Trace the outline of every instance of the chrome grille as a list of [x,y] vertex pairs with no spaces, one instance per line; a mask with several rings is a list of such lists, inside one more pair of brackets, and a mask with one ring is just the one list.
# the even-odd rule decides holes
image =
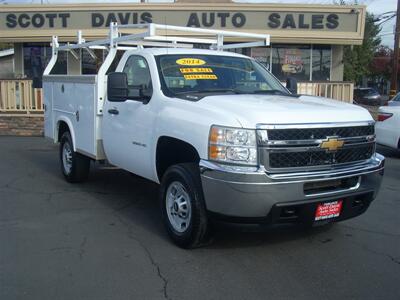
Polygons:
[[347,127],[320,128],[300,129],[276,129],[268,131],[268,140],[296,140],[319,139],[324,139],[328,136],[338,136],[343,138],[348,137],[366,136],[374,134],[374,126],[368,125],[367,126]]
[[[357,123],[357,125],[348,125],[341,124],[328,126],[324,125],[299,125],[300,128],[293,128],[293,125],[289,126],[266,126],[266,129],[262,129],[258,130],[258,137],[260,157],[261,162],[267,170],[274,172],[287,171],[288,168],[298,170],[321,169],[337,165],[348,164],[365,161],[371,158],[375,151],[375,144],[374,123]],[[338,141],[343,141],[343,145],[336,150],[322,149],[321,146],[323,142],[333,138]]]
[[374,144],[369,144],[338,150],[337,152],[331,153],[324,150],[320,151],[304,152],[284,152],[270,153],[270,168],[288,168],[299,167],[316,166],[347,163],[369,159],[372,155],[374,150]]

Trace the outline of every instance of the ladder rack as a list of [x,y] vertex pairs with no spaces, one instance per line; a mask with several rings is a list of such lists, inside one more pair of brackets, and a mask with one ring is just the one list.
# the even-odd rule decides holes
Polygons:
[[[96,56],[92,49],[107,49],[108,53],[97,74],[96,81],[97,115],[102,115],[102,109],[106,93],[107,72],[113,61],[116,55],[118,50],[129,50],[139,48],[146,46],[159,47],[188,48],[192,48],[199,44],[204,44],[209,45],[209,49],[220,51],[230,49],[263,46],[270,46],[270,35],[258,34],[220,30],[216,30],[177,26],[157,24],[152,23],[146,24],[137,24],[119,25],[116,23],[111,23],[108,38],[86,42],[82,37],[82,32],[78,31],[76,44],[68,43],[60,45],[57,36],[52,36],[52,56],[42,75],[46,76],[49,75],[57,61],[59,51],[66,51],[79,60],[79,55],[74,51],[78,49],[85,49],[94,59]],[[247,40],[247,42],[236,43],[232,44],[224,44],[225,37],[234,37]],[[142,32],[131,34],[122,32],[130,29],[143,30]],[[175,36],[176,32],[185,33],[186,36]],[[66,75],[53,75],[61,77]]]
[[[135,49],[131,46],[142,47],[146,46],[159,47],[188,48],[192,48],[197,44],[209,44],[209,49],[220,51],[231,49],[264,46],[270,46],[270,35],[266,34],[261,34],[197,28],[158,24],[153,23],[143,24],[133,24],[119,25],[116,23],[111,23],[108,38],[87,42],[82,37],[82,32],[78,30],[78,38],[76,44],[69,43],[60,45],[57,36],[52,36],[52,58],[45,70],[43,75],[48,75],[53,67],[57,59],[58,51],[69,51],[75,58],[79,58],[74,49],[86,49],[93,58],[95,54],[90,49],[111,49],[124,50]],[[257,40],[250,42],[245,42],[230,44],[224,44],[225,37],[235,37],[250,40]],[[121,33],[125,29],[143,29],[143,32],[132,34],[127,34]],[[186,37],[170,35],[170,33],[176,34],[178,32],[192,34],[192,37]],[[161,35],[159,31],[162,31]]]

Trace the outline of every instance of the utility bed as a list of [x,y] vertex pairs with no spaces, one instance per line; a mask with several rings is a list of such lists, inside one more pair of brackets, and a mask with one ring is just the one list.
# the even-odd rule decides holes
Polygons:
[[[97,113],[97,75],[48,75],[43,77],[43,83],[44,97],[46,105],[45,120],[45,133],[47,137],[56,139],[55,134],[58,130],[55,120],[63,120],[69,124],[69,128],[73,129],[74,145],[78,145],[74,150],[95,159],[104,159],[104,153],[101,140],[100,126],[96,126],[100,121],[101,115]],[[74,116],[66,119],[65,115]]]

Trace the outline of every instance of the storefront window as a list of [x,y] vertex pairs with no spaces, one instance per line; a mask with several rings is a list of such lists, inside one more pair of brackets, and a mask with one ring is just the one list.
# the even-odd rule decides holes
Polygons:
[[329,46],[320,46],[316,45],[313,47],[312,56],[312,80],[315,81],[323,81],[330,80],[331,64],[331,47]]
[[[332,54],[330,45],[314,45],[311,50],[311,45],[273,45],[270,47],[262,47],[238,49],[231,50],[254,58],[268,68],[279,80],[284,81],[289,77],[293,77],[300,81],[323,81],[330,80]],[[51,57],[51,47],[44,43],[24,43],[24,69],[25,75],[29,78],[41,81],[42,75],[45,68]],[[100,67],[103,62],[107,52],[100,49],[95,49],[94,52],[97,58],[93,58],[86,50],[82,50],[82,74],[97,74]],[[67,74],[67,53],[61,50],[58,55],[58,60],[51,73],[52,74]],[[117,57],[110,68],[109,72],[115,69],[123,52],[117,51]],[[312,63],[309,59],[312,54]],[[312,67],[312,74],[309,73]]]
[[103,50],[99,49],[96,49],[92,50],[95,55],[95,59],[90,55],[88,51],[84,50],[82,52],[82,74],[97,74],[99,69],[100,68],[102,64],[104,59],[103,56]]
[[256,47],[258,48],[252,48],[251,51],[251,57],[252,57],[257,61],[264,65],[268,70],[271,70],[270,65],[271,48],[267,47],[269,48]]
[[272,46],[272,72],[279,80],[285,81],[289,77],[293,77],[300,81],[310,81],[310,63],[311,47],[309,46],[276,45]]
[[[41,81],[44,70],[48,63],[52,55],[50,46],[40,43],[25,43],[23,48],[24,60],[24,73],[27,77],[32,79]],[[59,51],[57,63],[52,70],[51,74],[66,74],[67,70],[67,60],[66,53],[62,51]]]

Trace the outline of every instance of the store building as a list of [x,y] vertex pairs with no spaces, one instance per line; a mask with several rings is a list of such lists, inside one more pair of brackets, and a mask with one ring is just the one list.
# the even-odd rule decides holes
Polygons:
[[[265,33],[271,34],[271,47],[240,50],[266,64],[277,77],[282,80],[289,76],[295,77],[300,81],[343,81],[343,45],[359,45],[363,41],[366,6],[279,4],[216,3],[194,3],[190,1],[186,2],[151,4],[146,3],[124,4],[95,4],[41,5],[0,5],[0,42],[14,43],[14,77],[19,78],[27,78],[40,80],[44,68],[51,56],[50,43],[52,35],[58,35],[62,42],[76,42],[77,30],[82,30],[83,36],[86,40],[101,38],[106,36],[110,22],[127,23],[131,24],[149,22],[194,27]],[[59,56],[59,62],[54,72],[61,74],[67,72],[74,74],[90,74],[95,72],[106,54],[101,50],[96,50],[96,57],[91,56],[87,51],[81,51],[81,58],[77,59],[70,54],[64,53]]]

